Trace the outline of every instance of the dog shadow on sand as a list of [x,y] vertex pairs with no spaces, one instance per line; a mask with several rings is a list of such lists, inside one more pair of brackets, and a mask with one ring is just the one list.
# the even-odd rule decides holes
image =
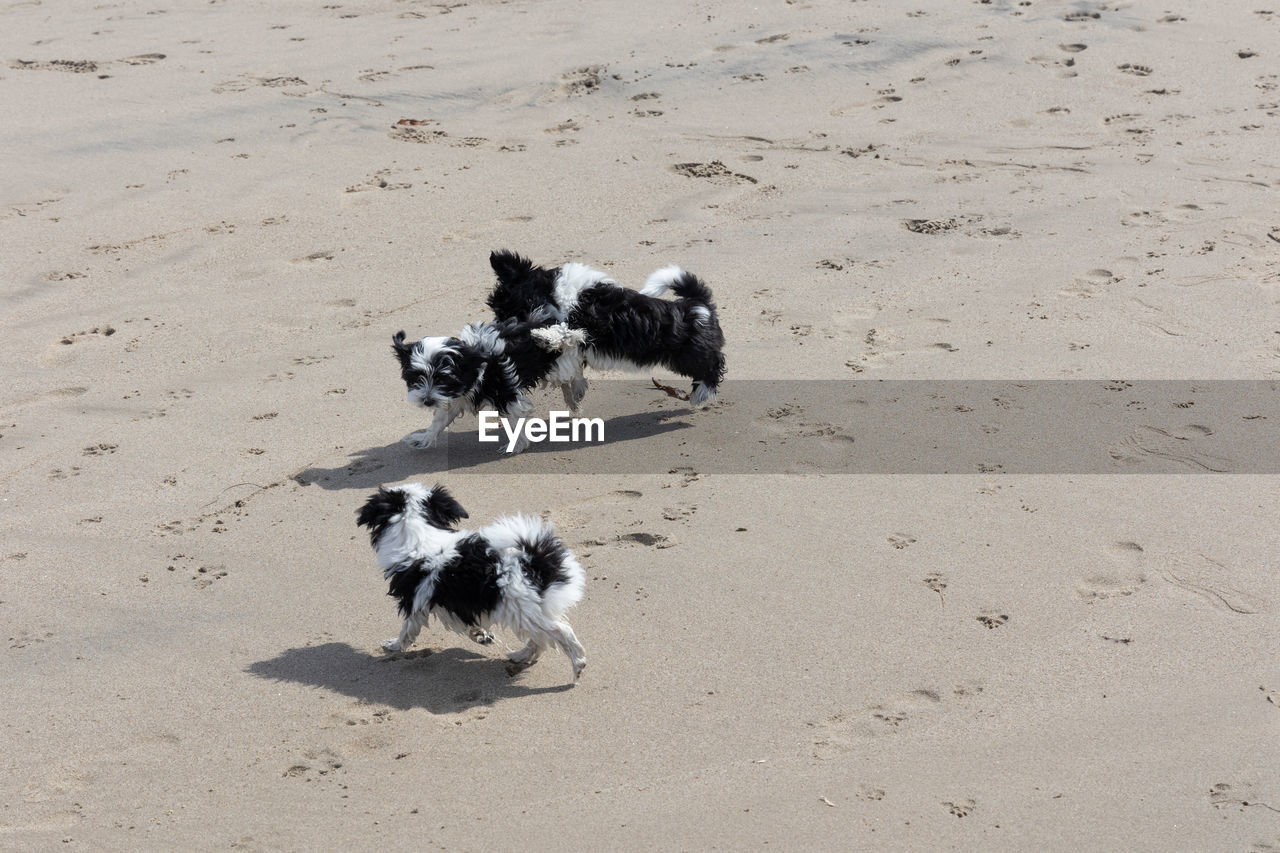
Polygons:
[[629,443],[691,428],[691,424],[682,419],[693,411],[684,408],[675,410],[646,411],[604,419],[606,440],[600,444],[564,444],[545,442],[531,444],[525,452],[514,457],[503,452],[507,444],[504,436],[499,443],[481,443],[478,439],[475,418],[463,418],[439,438],[436,445],[424,450],[411,449],[398,440],[379,447],[372,447],[350,453],[349,462],[339,467],[311,467],[295,473],[291,478],[301,485],[316,485],[327,490],[375,488],[382,484],[450,471],[490,468],[494,472],[523,473],[561,473],[566,471],[565,456],[572,462],[581,461],[580,473],[620,473],[638,470],[644,463]]
[[520,684],[520,672],[501,657],[486,656],[457,646],[441,650],[426,649],[384,655],[372,654],[344,643],[334,642],[290,649],[273,658],[251,664],[245,671],[265,680],[311,685],[376,705],[389,706],[399,710],[423,708],[434,714],[456,713],[478,706],[490,706],[499,701],[573,690],[569,661],[548,654],[536,667],[562,665],[565,683],[556,686],[533,687]]

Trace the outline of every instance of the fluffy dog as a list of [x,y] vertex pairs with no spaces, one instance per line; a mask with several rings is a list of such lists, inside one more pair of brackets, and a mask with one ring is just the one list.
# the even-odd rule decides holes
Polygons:
[[409,484],[378,490],[358,512],[358,524],[368,528],[377,559],[404,621],[399,636],[383,644],[389,652],[408,649],[433,614],[447,628],[483,644],[492,642],[492,626],[503,626],[528,643],[508,657],[515,664],[528,667],[548,648],[557,647],[570,658],[575,682],[587,664],[583,649],[563,614],[584,596],[584,571],[547,522],[520,515],[503,517],[477,532],[455,529],[456,523],[469,515],[445,488]]
[[[434,411],[431,427],[404,437],[403,442],[417,449],[429,448],[454,419],[463,413],[493,408],[503,417],[524,417],[534,409],[527,392],[533,386],[559,380],[567,403],[573,405],[573,382],[579,377],[581,356],[576,353],[584,337],[550,321],[546,312],[534,312],[529,319],[469,324],[457,337],[427,337],[408,345],[403,330],[393,336],[393,351],[400,364],[410,403]],[[528,447],[529,439],[522,433],[511,452],[521,452]]]
[[[646,370],[658,365],[693,380],[689,401],[696,407],[713,401],[725,372],[724,341],[710,289],[694,275],[672,265],[652,273],[641,292],[624,288],[601,272],[579,263],[569,263],[548,270],[513,252],[502,250],[491,253],[490,262],[498,282],[486,301],[498,320],[529,320],[546,314],[569,329],[586,335],[580,357],[594,368]],[[564,385],[567,403],[572,392],[571,409],[586,391],[586,381],[579,375]],[[657,298],[670,289],[678,298],[675,302]]]

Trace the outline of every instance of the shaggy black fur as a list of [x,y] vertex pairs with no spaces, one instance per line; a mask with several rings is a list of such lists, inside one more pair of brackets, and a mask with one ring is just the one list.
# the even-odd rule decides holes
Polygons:
[[358,512],[357,524],[369,528],[371,544],[376,547],[378,541],[394,517],[404,512],[407,497],[403,491],[379,488],[378,492],[371,496]]
[[422,502],[424,517],[434,526],[445,529],[452,529],[457,522],[470,516],[460,504],[444,487],[437,484],[432,490],[427,499]]
[[499,562],[497,554],[480,535],[472,534],[457,544],[458,556],[438,570],[429,606],[447,610],[468,626],[477,627],[481,617],[497,608],[501,592],[498,585],[497,569]]
[[544,593],[552,584],[568,582],[568,576],[565,571],[563,562],[564,546],[559,538],[551,534],[545,532],[532,540],[523,538],[519,540],[521,568],[523,574],[530,585],[540,593]]
[[723,337],[710,289],[694,275],[684,271],[670,285],[678,300],[666,300],[602,280],[579,291],[573,304],[561,305],[556,300],[556,283],[562,268],[546,269],[513,252],[502,250],[491,253],[490,262],[498,281],[487,302],[498,320],[526,320],[542,311],[551,311],[571,329],[580,329],[587,335],[586,363],[608,368],[612,362],[628,362],[640,368],[661,366],[694,380],[694,393],[705,400],[713,397],[724,375]]
[[427,572],[423,569],[424,561],[418,559],[399,570],[392,573],[389,579],[389,586],[388,595],[396,599],[401,617],[408,617],[412,611],[417,590],[422,581],[426,578]]

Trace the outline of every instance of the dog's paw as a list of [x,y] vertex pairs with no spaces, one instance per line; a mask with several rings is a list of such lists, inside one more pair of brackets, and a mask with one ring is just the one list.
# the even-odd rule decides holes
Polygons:
[[402,443],[411,448],[416,449],[426,449],[432,447],[435,443],[437,436],[426,432],[418,432],[407,435],[401,439]]
[[508,659],[511,663],[524,667],[531,665],[536,662],[541,653],[541,649],[535,644],[531,642],[519,650],[508,653]]
[[493,633],[483,628],[472,628],[469,632],[470,639],[476,643],[482,645],[487,645],[491,644],[495,641],[495,637]]
[[382,642],[382,648],[388,652],[398,652],[403,650],[400,642],[398,638],[393,638]]
[[523,662],[511,661],[509,660],[505,665],[505,669],[508,675],[514,677],[530,667],[533,662]]

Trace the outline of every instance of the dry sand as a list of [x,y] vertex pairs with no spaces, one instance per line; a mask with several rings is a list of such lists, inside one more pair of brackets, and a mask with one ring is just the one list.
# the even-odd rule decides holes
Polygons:
[[[517,849],[1280,850],[1280,691],[1275,467],[1214,444],[1214,412],[1174,410],[1092,471],[896,473],[891,442],[886,473],[840,473],[789,438],[859,447],[878,432],[807,417],[802,398],[716,432],[709,426],[747,408],[753,379],[1280,379],[1279,6],[1250,2],[832,2],[585,4],[567,2],[77,3],[28,1],[0,9],[0,371],[0,621],[5,639],[0,697],[0,847],[7,849]],[[718,295],[731,368],[721,407],[694,415],[670,398],[598,382],[586,409],[633,420],[614,444],[629,466],[592,468],[587,447],[480,459],[470,418],[457,424],[450,445],[471,461],[448,470],[445,451],[409,452],[397,439],[425,423],[408,405],[387,347],[392,332],[444,334],[483,316],[488,250],[505,245],[548,263],[583,259],[632,284],[672,261],[703,275]],[[378,482],[446,481],[479,523],[510,510],[546,512],[588,566],[588,596],[571,617],[591,662],[576,688],[559,656],[509,678],[496,651],[432,629],[410,655],[380,654],[398,624],[353,511]],[[705,428],[731,460],[710,471],[681,460]],[[733,468],[735,445],[783,453],[775,466]]]

